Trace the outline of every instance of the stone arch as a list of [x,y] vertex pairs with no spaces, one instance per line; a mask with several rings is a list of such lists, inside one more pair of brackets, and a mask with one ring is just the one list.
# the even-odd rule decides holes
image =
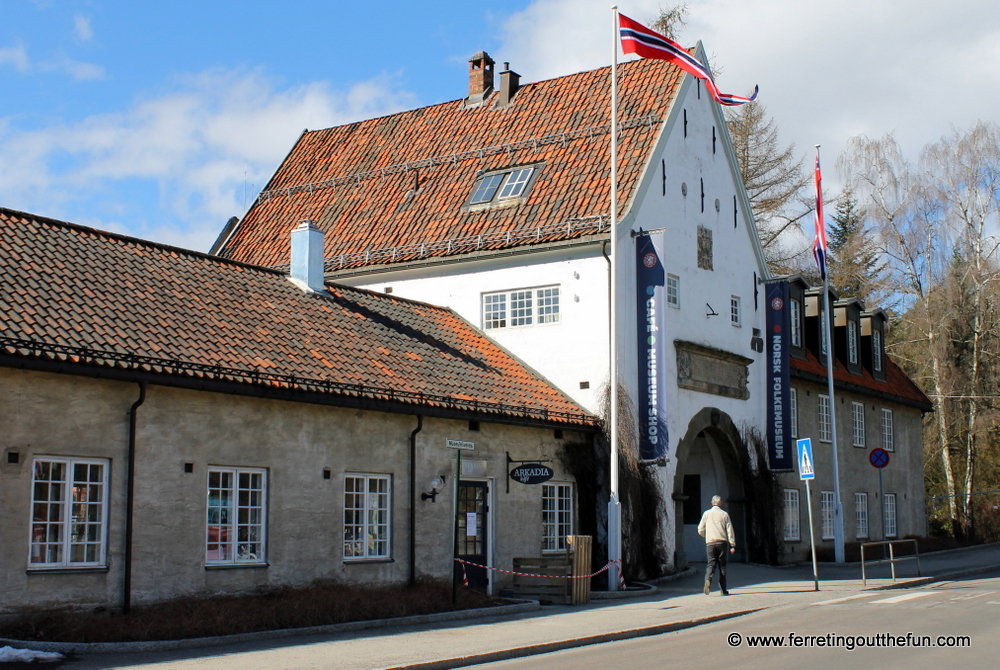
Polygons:
[[[745,560],[744,522],[745,518],[745,490],[740,467],[740,451],[743,447],[739,431],[729,415],[717,408],[706,407],[694,415],[688,423],[688,427],[676,450],[676,467],[673,484],[675,511],[675,567],[680,570],[691,560],[704,560],[704,544],[690,522],[709,506],[712,495],[721,495],[733,521],[737,542],[736,560]],[[688,494],[693,492],[697,499]]]

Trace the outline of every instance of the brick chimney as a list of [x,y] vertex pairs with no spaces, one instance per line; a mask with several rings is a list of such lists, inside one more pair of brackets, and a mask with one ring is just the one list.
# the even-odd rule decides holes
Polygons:
[[500,72],[500,79],[499,98],[496,104],[499,109],[508,106],[519,89],[519,81],[520,75],[509,68],[509,63],[505,62],[503,71]]
[[481,51],[470,58],[469,81],[469,94],[466,101],[466,105],[479,105],[494,89],[494,67],[495,63],[485,51]]

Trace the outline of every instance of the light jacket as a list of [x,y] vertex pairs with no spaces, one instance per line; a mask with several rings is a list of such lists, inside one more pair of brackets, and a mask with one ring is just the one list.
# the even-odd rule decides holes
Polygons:
[[713,505],[711,509],[705,511],[699,524],[698,531],[708,544],[728,541],[730,547],[735,548],[736,544],[734,531],[729,514],[719,507]]

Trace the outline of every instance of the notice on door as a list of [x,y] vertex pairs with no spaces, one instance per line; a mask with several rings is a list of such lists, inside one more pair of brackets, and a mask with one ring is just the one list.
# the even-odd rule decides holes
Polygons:
[[468,512],[466,515],[466,536],[471,537],[477,536],[478,532],[477,525],[477,513],[473,512]]

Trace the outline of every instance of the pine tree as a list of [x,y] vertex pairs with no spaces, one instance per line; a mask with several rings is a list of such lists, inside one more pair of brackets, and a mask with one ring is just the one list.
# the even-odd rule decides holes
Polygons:
[[866,228],[864,214],[853,192],[848,187],[838,200],[835,214],[830,217],[831,224],[828,230],[828,243],[830,251],[829,266],[830,280],[840,298],[857,298],[870,307],[887,307],[880,302],[886,298],[883,278],[884,270],[879,251],[872,236]]

